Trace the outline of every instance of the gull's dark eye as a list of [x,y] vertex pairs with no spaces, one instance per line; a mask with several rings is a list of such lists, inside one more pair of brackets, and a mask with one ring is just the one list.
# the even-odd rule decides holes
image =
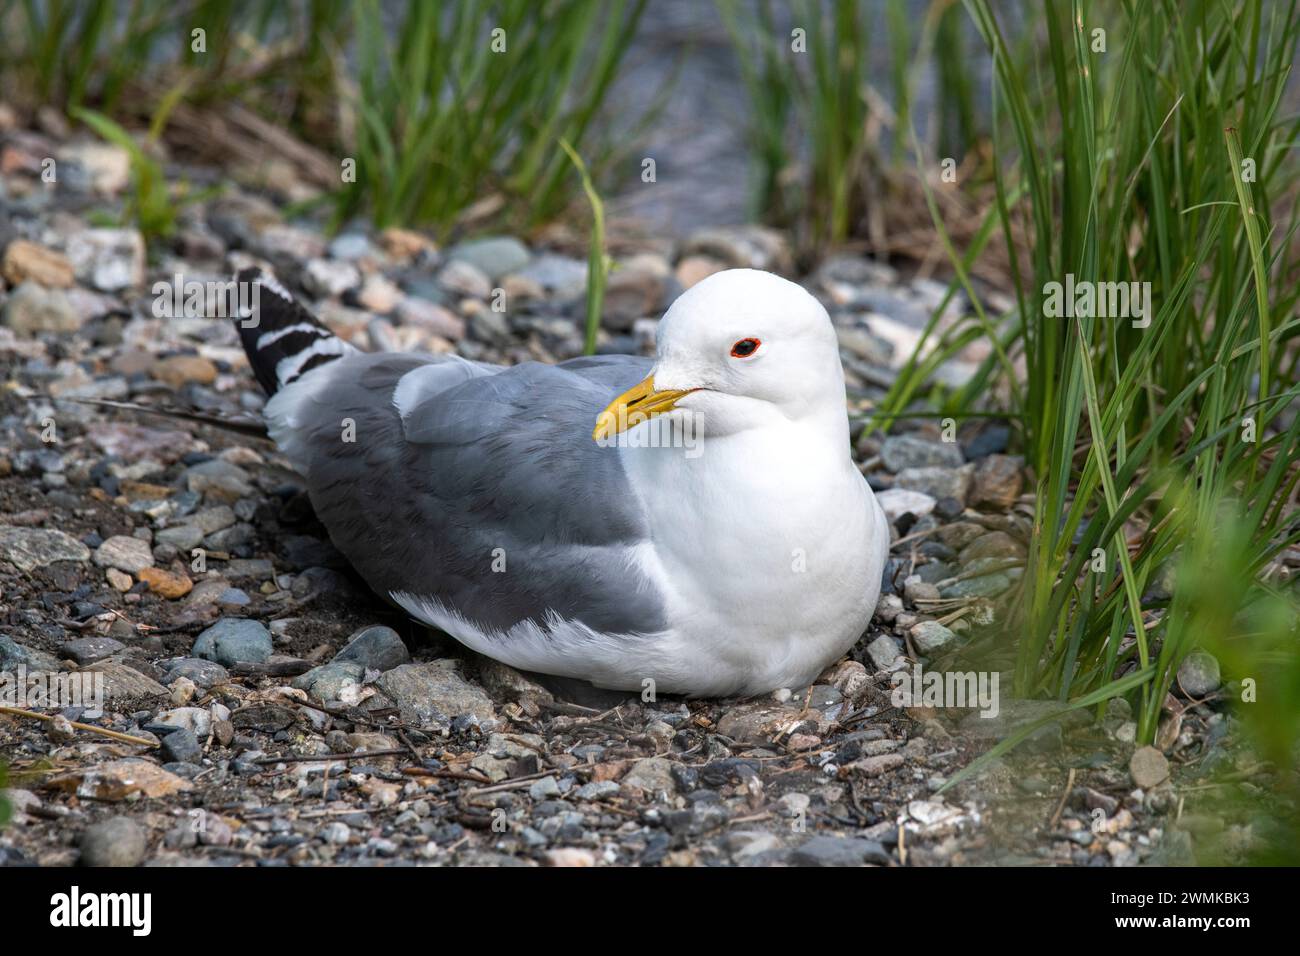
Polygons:
[[730,352],[731,356],[742,358],[752,356],[762,343],[758,338],[745,338],[734,343]]

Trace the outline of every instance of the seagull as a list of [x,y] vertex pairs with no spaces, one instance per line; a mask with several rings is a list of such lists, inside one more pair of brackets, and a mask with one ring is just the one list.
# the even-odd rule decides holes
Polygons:
[[890,540],[888,520],[852,459],[843,374],[834,327],[818,299],[793,282],[752,268],[721,271],[692,286],[673,303],[658,326],[656,358],[613,355],[504,367],[448,355],[362,352],[330,333],[269,272],[249,268],[236,277],[255,289],[237,324],[252,370],[270,395],[264,410],[269,434],[305,483],[311,501],[333,542],[375,592],[478,653],[524,671],[580,679],[606,689],[726,697],[806,687],[859,640],[876,609]]

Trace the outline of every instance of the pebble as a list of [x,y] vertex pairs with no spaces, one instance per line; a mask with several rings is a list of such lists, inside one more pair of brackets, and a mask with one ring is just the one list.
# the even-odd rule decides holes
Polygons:
[[893,859],[881,843],[856,837],[814,836],[795,848],[790,857],[791,863],[798,866],[823,867],[836,867],[859,866],[867,864],[888,865]]
[[992,531],[977,538],[961,550],[960,561],[963,565],[969,565],[978,560],[990,558],[1003,559],[1007,558],[1020,559],[1025,557],[1025,547],[1004,531]]
[[576,847],[560,847],[544,851],[543,855],[547,865],[555,867],[592,867],[596,865],[595,855],[589,850]]
[[355,295],[356,304],[370,312],[380,315],[389,315],[403,298],[400,288],[381,274],[373,273],[365,277]]
[[60,288],[48,289],[30,280],[21,283],[3,302],[3,307],[0,311],[0,321],[18,336],[33,336],[43,332],[62,333],[73,332],[81,327],[82,318],[73,307],[66,294]]
[[103,675],[104,697],[106,704],[119,708],[125,705],[140,702],[150,702],[168,695],[167,688],[148,675],[116,659],[109,658],[84,666],[83,672],[96,672]]
[[448,309],[428,300],[411,296],[400,298],[395,307],[395,317],[401,324],[414,326],[446,339],[458,341],[466,335],[466,325],[464,319]]
[[114,590],[124,594],[130,590],[134,585],[134,580],[131,575],[114,568],[108,568],[105,574],[106,581]]
[[138,574],[139,579],[149,586],[150,591],[166,599],[177,599],[191,592],[194,584],[187,575],[154,567],[142,569]]
[[92,553],[85,545],[64,532],[50,529],[19,527],[0,525],[0,560],[8,561],[22,571],[30,571],[38,567],[43,567],[62,561],[84,562],[90,559]]
[[194,658],[182,658],[170,663],[164,678],[169,684],[179,678],[185,678],[192,681],[196,686],[205,690],[217,684],[223,683],[229,680],[229,674],[225,667],[213,661]]
[[11,286],[17,286],[25,281],[30,280],[46,288],[68,288],[74,284],[74,272],[72,266],[65,256],[55,250],[27,240],[15,239],[5,248],[3,259],[0,263],[0,272]]
[[361,233],[342,233],[330,241],[327,248],[330,257],[338,260],[353,261],[373,256],[376,251],[365,234]]
[[148,542],[137,538],[121,535],[116,535],[107,539],[96,550],[93,557],[94,563],[100,567],[116,569],[120,571],[133,574],[153,565],[153,557],[151,548]]
[[189,383],[196,383],[202,385],[210,385],[214,383],[218,374],[216,366],[209,360],[200,356],[181,354],[160,359],[153,363],[150,370],[152,377],[178,389]]
[[365,674],[365,666],[359,663],[336,660],[330,662],[312,669],[296,677],[292,682],[293,687],[306,691],[315,698],[323,702],[336,701],[347,701],[351,698],[355,699],[355,689],[359,688],[363,682]]
[[936,621],[922,621],[912,627],[909,631],[909,635],[914,645],[921,653],[929,655],[942,650],[950,645],[955,639],[954,633],[948,628]]
[[910,603],[914,604],[918,601],[929,601],[938,600],[940,596],[939,589],[933,584],[917,578],[909,578],[904,584],[904,599]]
[[1178,670],[1178,682],[1184,693],[1193,698],[1203,698],[1213,693],[1221,685],[1221,672],[1218,660],[1212,655],[1206,652],[1197,650],[1192,652],[1183,660]]
[[778,230],[756,225],[736,225],[702,229],[689,237],[683,248],[683,255],[703,255],[724,262],[731,268],[751,268],[785,273],[790,271],[793,264],[791,250],[786,236]]
[[880,455],[885,466],[890,472],[898,473],[910,469],[933,467],[960,468],[964,463],[962,452],[955,442],[932,441],[908,434],[888,436],[882,445]]
[[621,791],[618,782],[605,780],[603,781],[594,781],[583,785],[574,791],[577,798],[583,801],[597,801],[617,795]]
[[206,498],[229,502],[252,495],[253,489],[249,473],[239,466],[217,459],[213,459],[192,466],[186,470],[184,478],[188,490],[204,495]]
[[108,657],[124,649],[125,644],[110,637],[100,636],[92,636],[72,640],[60,646],[60,654],[64,657],[72,660],[81,665],[89,664]]
[[438,273],[437,280],[441,287],[454,294],[479,299],[486,299],[491,295],[492,287],[490,278],[471,263],[463,260],[454,260],[447,263]]
[[93,228],[74,232],[67,241],[66,253],[79,280],[100,291],[115,292],[142,285],[144,281],[145,259],[145,243],[141,234],[137,229],[121,228]]
[[958,469],[936,466],[903,469],[895,476],[894,489],[904,489],[923,493],[934,499],[953,499],[959,502],[965,502],[971,482],[971,469],[969,465]]
[[1129,771],[1135,785],[1144,790],[1150,790],[1169,778],[1169,763],[1163,753],[1151,746],[1137,748],[1130,760]]
[[728,264],[718,259],[704,255],[690,255],[682,258],[676,266],[675,275],[679,284],[684,289],[688,289],[709,276],[726,269]]
[[623,790],[641,790],[653,799],[661,793],[671,797],[677,793],[677,783],[672,771],[673,763],[668,759],[661,757],[647,757],[637,761],[622,779],[621,786]]
[[360,629],[352,634],[343,648],[334,656],[334,661],[356,663],[369,670],[386,671],[410,662],[410,653],[398,634],[387,626],[373,625]]
[[197,737],[193,731],[187,728],[178,728],[161,739],[160,753],[166,762],[188,763],[196,764],[202,760],[202,747]]
[[493,721],[496,715],[493,703],[483,690],[461,676],[458,663],[453,660],[438,660],[427,663],[401,665],[382,674],[375,686],[387,696],[408,720],[412,719],[422,725],[444,722],[448,719],[466,716],[480,722]]
[[264,663],[274,651],[270,633],[264,625],[251,619],[223,618],[200,634],[194,644],[191,652],[194,657],[217,662],[228,667],[238,663]]
[[169,545],[181,552],[187,553],[198,546],[202,542],[204,535],[202,529],[189,524],[184,524],[161,529],[155,535],[155,541],[159,544]]
[[905,514],[910,514],[916,517],[922,517],[934,510],[936,500],[933,496],[918,491],[899,488],[891,488],[876,494],[876,498],[887,518],[892,522],[896,521]]
[[867,647],[867,652],[874,666],[879,670],[892,671],[902,655],[901,647],[895,638],[886,634],[882,634],[871,642]]
[[517,272],[527,266],[531,258],[528,248],[516,238],[507,236],[481,238],[461,243],[451,248],[447,254],[451,261],[465,263],[494,281],[510,273]]
[[76,730],[69,719],[62,714],[57,714],[47,725],[47,735],[51,742],[57,745],[72,743],[76,738]]
[[1003,511],[1010,509],[1020,495],[1023,485],[1023,460],[1017,457],[995,454],[982,458],[975,466],[968,500],[971,506]]
[[132,819],[119,816],[89,826],[83,834],[80,843],[80,864],[89,867],[135,867],[142,861],[148,848],[144,830]]

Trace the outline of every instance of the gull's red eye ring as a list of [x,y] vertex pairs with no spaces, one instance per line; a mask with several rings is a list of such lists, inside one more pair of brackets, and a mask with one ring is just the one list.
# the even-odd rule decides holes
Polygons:
[[761,341],[758,338],[743,338],[733,344],[730,354],[732,357],[743,358],[749,357],[753,355],[761,345]]

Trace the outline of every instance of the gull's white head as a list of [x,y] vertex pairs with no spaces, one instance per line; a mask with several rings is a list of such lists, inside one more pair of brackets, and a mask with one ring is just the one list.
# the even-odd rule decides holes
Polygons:
[[773,274],[753,269],[736,269],[716,273],[692,287],[675,301],[659,325],[656,365],[648,378],[613,401],[601,414],[592,437],[604,439],[657,415],[696,416],[704,433],[717,437],[772,423],[809,421],[838,431],[846,429],[845,392],[836,334],[824,307],[802,287]]

